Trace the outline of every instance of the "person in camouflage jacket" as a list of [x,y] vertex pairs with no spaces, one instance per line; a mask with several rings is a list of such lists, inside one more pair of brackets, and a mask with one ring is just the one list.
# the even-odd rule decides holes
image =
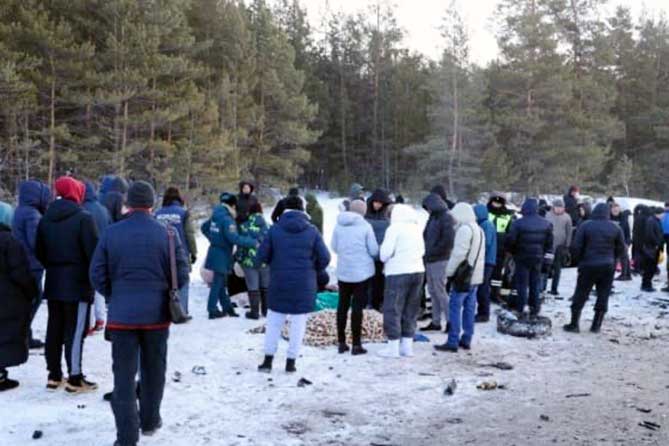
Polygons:
[[[267,291],[269,284],[269,270],[267,265],[261,263],[256,259],[257,253],[257,247],[239,247],[235,256],[236,260],[243,269],[249,297],[250,311],[245,314],[248,319],[259,319],[261,312],[264,317],[267,313],[267,305],[266,301]],[[248,219],[238,226],[240,235],[255,239],[260,244],[268,233],[269,227],[263,216],[263,211],[261,205],[254,197],[249,204],[249,215]]]

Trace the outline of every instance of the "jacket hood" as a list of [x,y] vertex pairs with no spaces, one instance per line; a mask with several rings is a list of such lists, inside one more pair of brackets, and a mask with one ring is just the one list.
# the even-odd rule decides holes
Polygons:
[[431,213],[438,213],[445,212],[448,208],[446,202],[436,193],[430,193],[424,200],[422,204],[424,209]]
[[29,180],[21,183],[19,187],[19,196],[18,200],[20,206],[29,206],[35,208],[42,214],[45,212],[49,202],[50,196],[50,191],[49,187],[42,183],[34,180]]
[[447,194],[445,189],[443,185],[439,184],[437,184],[432,188],[430,192],[433,194],[437,194],[445,203],[447,200]]
[[106,175],[102,178],[99,193],[101,196],[111,191],[112,189],[112,185],[114,181],[115,177],[112,175]]
[[592,219],[601,220],[610,220],[610,208],[608,204],[604,203],[597,204],[592,212],[591,217]]
[[250,194],[253,194],[255,190],[255,187],[253,183],[249,181],[241,181],[239,184],[239,193],[242,194],[242,190],[245,185],[248,185],[250,188]]
[[379,202],[386,206],[391,203],[390,195],[387,190],[381,189],[376,189],[369,198],[368,202],[371,207],[371,203],[375,201]]
[[304,212],[298,211],[289,210],[283,213],[277,224],[286,231],[292,233],[299,233],[304,231],[309,228],[311,224],[308,216]]
[[84,201],[87,202],[92,202],[97,201],[97,194],[95,188],[95,187],[92,182],[88,181],[86,182],[85,183],[85,196]]
[[129,186],[126,180],[121,177],[117,176],[113,179],[111,186],[111,191],[118,192],[122,194],[124,194],[128,192]]
[[537,215],[538,213],[538,201],[535,199],[531,198],[526,200],[522,206],[521,211],[522,215],[525,216]]
[[213,213],[218,215],[223,214],[228,214],[233,220],[236,219],[237,215],[236,211],[232,207],[227,204],[223,203],[215,207]]
[[305,196],[307,203],[311,205],[318,204],[318,201],[316,197],[313,193],[307,193]]
[[49,207],[44,217],[45,220],[56,222],[62,221],[67,219],[81,211],[80,206],[76,203],[72,201],[65,199],[60,198],[53,202]]
[[14,211],[12,207],[8,204],[0,201],[0,225],[3,225],[11,229],[11,225],[13,218]]
[[401,204],[397,204],[393,206],[390,218],[391,224],[399,223],[418,224],[418,218],[417,214],[414,209],[407,205]]
[[478,223],[489,220],[489,214],[488,210],[486,206],[482,204],[476,204],[473,209]]
[[354,212],[348,211],[344,211],[339,214],[337,218],[337,224],[344,226],[352,226],[364,223],[365,221],[363,217],[359,214]]
[[458,225],[468,224],[477,222],[476,216],[473,209],[471,205],[467,203],[459,203],[452,209],[451,214],[455,220]]
[[350,188],[350,192],[349,194],[350,198],[356,198],[362,195],[364,191],[364,187],[358,183],[353,183]]

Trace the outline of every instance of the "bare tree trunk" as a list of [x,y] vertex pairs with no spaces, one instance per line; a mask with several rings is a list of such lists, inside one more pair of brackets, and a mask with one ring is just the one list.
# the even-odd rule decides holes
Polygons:
[[341,147],[344,171],[344,178],[345,184],[348,184],[350,180],[349,173],[349,168],[347,155],[346,120],[346,106],[344,76],[343,60],[340,58],[340,86],[339,90],[340,98],[340,143]]
[[[376,41],[374,59],[373,111],[373,122],[372,137],[373,153],[378,156],[378,119],[379,97],[379,67],[380,63],[381,41],[380,18],[380,4],[377,0],[376,11],[377,20],[376,27]],[[383,153],[380,153],[383,165],[382,168],[385,175],[387,168],[384,161],[386,161]]]
[[449,195],[452,197],[456,196],[455,190],[454,171],[459,134],[459,88],[457,76],[457,62],[454,58],[453,62],[452,85],[451,84],[453,99],[453,128],[451,138],[451,151],[449,159],[448,173],[449,191]]
[[128,100],[126,100],[123,105],[123,118],[121,140],[120,152],[119,161],[119,173],[122,177],[126,177],[126,152],[127,144],[128,122]]
[[24,179],[27,180],[30,178],[30,143],[29,120],[29,115],[26,110],[24,118],[24,137],[25,143],[24,148],[25,170],[25,174]]
[[56,76],[52,77],[50,95],[50,118],[49,151],[49,158],[48,179],[48,183],[50,187],[53,184],[55,172],[55,160],[56,156],[55,141],[55,77]]

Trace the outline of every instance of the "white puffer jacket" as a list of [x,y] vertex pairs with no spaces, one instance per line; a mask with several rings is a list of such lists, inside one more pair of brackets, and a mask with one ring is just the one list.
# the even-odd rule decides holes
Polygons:
[[380,260],[385,264],[384,271],[385,276],[420,273],[425,272],[423,260],[425,249],[422,231],[416,211],[408,205],[399,204],[393,206],[390,218],[390,225],[385,235],[384,240],[380,248]]
[[451,214],[456,222],[456,231],[453,251],[449,260],[447,268],[447,277],[452,277],[460,264],[466,259],[474,268],[472,279],[472,286],[483,284],[485,264],[485,236],[482,230],[478,225],[472,206],[466,203],[459,203],[452,209]]

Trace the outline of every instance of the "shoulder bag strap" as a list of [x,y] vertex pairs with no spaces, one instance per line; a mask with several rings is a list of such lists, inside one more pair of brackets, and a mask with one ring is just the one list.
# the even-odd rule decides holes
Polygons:
[[171,284],[171,291],[177,291],[178,289],[177,271],[176,262],[175,234],[174,229],[168,224],[167,228],[169,247],[170,268]]

